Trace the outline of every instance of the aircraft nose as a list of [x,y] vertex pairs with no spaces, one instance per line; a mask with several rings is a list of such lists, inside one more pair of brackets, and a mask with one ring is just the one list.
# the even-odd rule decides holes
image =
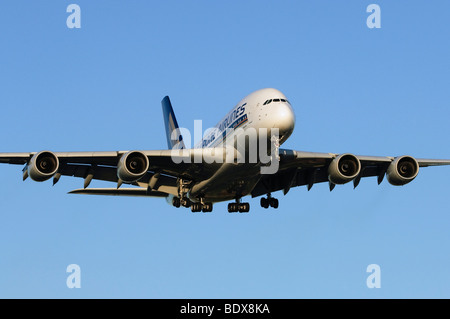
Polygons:
[[274,127],[279,129],[279,133],[284,139],[288,137],[292,132],[294,128],[295,124],[295,115],[291,106],[287,103],[280,103],[276,108],[273,115],[275,118],[274,124],[275,123]]

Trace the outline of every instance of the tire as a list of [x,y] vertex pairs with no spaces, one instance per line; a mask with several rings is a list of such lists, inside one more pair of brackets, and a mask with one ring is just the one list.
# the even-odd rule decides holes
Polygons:
[[250,209],[250,204],[248,203],[242,203],[238,205],[238,211],[241,213],[248,213]]
[[190,200],[185,198],[186,199],[180,200],[180,202],[181,206],[186,207],[186,208],[191,207],[193,203],[190,202]]
[[276,209],[279,207],[279,203],[278,199],[274,198],[271,198],[270,201],[270,206]]
[[213,208],[213,204],[211,203],[207,203],[203,205],[202,211],[205,213],[207,213],[212,212]]
[[269,202],[267,198],[262,197],[260,201],[261,208],[262,207],[266,209],[269,207]]
[[193,203],[191,206],[191,211],[194,212],[200,212],[202,209],[202,205],[198,203]]
[[176,197],[175,196],[172,200],[172,205],[177,208],[179,208],[181,206],[180,199]]

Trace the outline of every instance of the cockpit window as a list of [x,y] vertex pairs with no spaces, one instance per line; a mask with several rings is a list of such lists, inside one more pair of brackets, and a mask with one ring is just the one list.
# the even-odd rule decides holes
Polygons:
[[271,100],[266,100],[263,104],[263,105],[267,105],[271,103],[272,102],[282,102],[290,104],[290,102],[288,100],[284,99],[269,99]]

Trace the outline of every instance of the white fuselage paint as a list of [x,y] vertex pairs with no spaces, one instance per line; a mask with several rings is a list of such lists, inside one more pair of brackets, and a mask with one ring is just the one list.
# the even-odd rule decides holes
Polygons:
[[[290,104],[283,93],[275,89],[268,88],[256,91],[247,96],[238,103],[213,129],[213,134],[206,134],[202,140],[194,148],[201,148],[222,147],[224,142],[223,135],[227,129],[234,129],[241,128],[243,129],[252,128],[259,132],[260,128],[265,129],[278,128],[281,139],[280,143],[283,143],[290,135],[293,131],[295,124],[295,115]],[[273,101],[266,105],[263,104],[269,100]],[[276,102],[272,100],[281,100]]]
[[[204,138],[197,144],[195,148],[214,148],[223,147],[224,140],[223,137],[229,128],[243,128],[235,133],[240,134],[247,129],[254,129],[257,133],[261,129],[265,129],[269,130],[275,128],[279,130],[280,144],[284,143],[292,133],[295,125],[295,115],[291,106],[284,94],[275,89],[269,88],[256,91],[247,96],[243,99],[216,125],[212,134],[205,134]],[[238,164],[225,162],[220,167],[215,174],[208,179],[197,183],[191,190],[188,195],[192,201],[197,201],[201,196],[205,201],[218,202],[242,197],[249,194],[261,177],[260,170],[261,163],[242,163]],[[264,103],[269,100],[273,100],[265,106]]]

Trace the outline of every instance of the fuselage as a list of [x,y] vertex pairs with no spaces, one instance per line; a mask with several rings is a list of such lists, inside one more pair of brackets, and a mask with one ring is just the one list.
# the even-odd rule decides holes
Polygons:
[[242,128],[243,130],[252,128],[259,132],[259,129],[264,129],[279,128],[280,144],[284,143],[288,137],[292,134],[295,124],[295,115],[290,103],[284,94],[278,90],[271,88],[266,88],[254,92],[244,98],[219,122],[211,129],[194,148],[201,148],[222,147],[225,140],[230,131]]
[[[269,88],[256,91],[245,97],[213,128],[206,132],[202,140],[194,148],[222,148],[229,140],[238,141],[240,135],[252,130],[256,133],[256,137],[259,141],[262,133],[270,138],[270,129],[278,129],[279,144],[284,143],[293,132],[295,124],[295,115],[290,103],[283,93],[275,89]],[[261,162],[228,163],[224,162],[213,176],[206,180],[198,182],[190,191],[189,197],[194,201],[201,197],[205,200],[215,202],[224,201],[242,197],[249,194],[261,177]],[[249,143],[245,143],[245,151],[249,152]]]

